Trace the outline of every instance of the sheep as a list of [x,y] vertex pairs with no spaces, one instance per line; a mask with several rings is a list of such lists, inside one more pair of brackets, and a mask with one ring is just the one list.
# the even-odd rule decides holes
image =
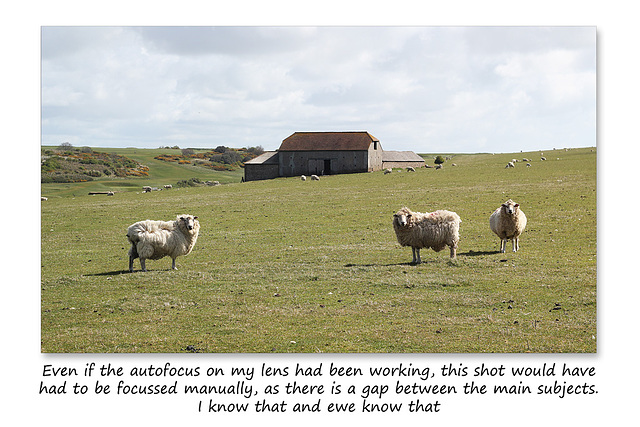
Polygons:
[[532,166],[531,163],[527,163],[526,165],[527,167],[531,167]]
[[172,185],[170,184],[168,184],[163,186],[165,187],[163,188],[168,189],[172,189]]
[[490,229],[501,239],[500,248],[500,252],[505,253],[508,240],[512,240],[512,247],[514,253],[519,249],[519,237],[525,229],[527,219],[524,213],[520,208],[518,204],[509,199],[491,214],[489,221]]
[[390,168],[388,168],[384,170],[384,174],[388,174],[392,173],[392,169]]
[[115,193],[112,191],[108,191],[107,194],[107,196],[114,196]]
[[43,196],[41,196],[41,201],[46,201],[49,199],[47,197]]
[[541,161],[545,161],[547,159],[545,157],[541,157]]
[[143,193],[150,192],[152,191],[152,187],[148,186],[144,186],[142,187],[143,189]]
[[169,255],[172,259],[172,269],[177,270],[175,261],[178,256],[187,255],[192,251],[197,239],[200,227],[198,217],[190,215],[178,215],[175,221],[157,221],[149,220],[137,222],[128,227],[127,238],[131,245],[129,252],[129,271],[133,272],[133,259],[140,258],[141,270],[147,272],[145,261],[148,259],[157,260]]
[[514,168],[515,166],[513,162],[508,162],[506,166],[504,167],[507,168]]
[[302,181],[306,181],[306,179],[307,179],[305,175],[302,175],[301,178]]
[[409,172],[415,172],[415,168],[414,167],[410,167],[410,166],[405,169]]
[[320,178],[316,175],[311,175],[311,179],[317,181],[319,181]]
[[443,165],[441,164],[437,164],[435,167],[436,170],[439,170],[443,168]]
[[445,246],[449,246],[450,250],[450,258],[455,260],[459,239],[459,229],[461,221],[460,217],[454,212],[443,210],[439,210],[429,213],[412,212],[409,208],[404,207],[393,215],[393,226],[398,242],[401,246],[408,246],[412,247],[412,253],[413,257],[412,264],[421,264],[420,248],[431,248],[437,252],[441,251]]

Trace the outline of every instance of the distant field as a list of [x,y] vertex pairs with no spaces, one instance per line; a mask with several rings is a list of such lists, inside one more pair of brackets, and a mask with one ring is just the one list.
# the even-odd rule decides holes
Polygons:
[[233,171],[215,171],[208,168],[192,165],[181,165],[154,159],[159,154],[179,154],[180,150],[164,148],[152,149],[124,148],[97,148],[93,150],[122,155],[148,166],[150,169],[148,178],[129,178],[105,177],[82,183],[49,183],[41,185],[41,192],[44,197],[76,197],[82,195],[86,195],[90,192],[101,192],[112,191],[116,192],[141,191],[143,186],[161,187],[167,184],[175,185],[177,181],[194,177],[204,181],[210,180],[225,183],[240,183],[244,174],[243,168]]
[[[421,169],[416,172],[371,173],[327,176],[316,182],[290,178],[240,183],[240,175],[224,177],[152,160],[154,150],[112,149],[150,166],[150,178],[42,188],[42,194],[52,196],[42,204],[42,294],[42,352],[290,352],[294,353],[565,352],[595,352],[597,347],[596,308],[596,149],[588,148],[545,152],[546,161],[540,161],[540,153],[455,155],[441,170]],[[183,212],[199,216],[201,234],[192,254],[177,259],[178,271],[170,271],[171,259],[147,261],[148,273],[128,273],[126,227],[140,219],[171,219]],[[422,251],[422,265],[410,265],[411,249],[398,247],[391,224],[392,213],[405,205],[417,211],[454,210],[463,218],[457,261],[450,263],[447,252]],[[499,240],[488,228],[488,215],[509,197],[519,203],[529,219],[518,253],[498,254]],[[136,189],[144,185],[161,185],[194,176],[228,183],[222,186],[176,189],[142,194]],[[86,195],[96,186],[123,191],[112,197]],[[520,162],[513,169],[504,169],[510,159],[532,158],[531,168]]]

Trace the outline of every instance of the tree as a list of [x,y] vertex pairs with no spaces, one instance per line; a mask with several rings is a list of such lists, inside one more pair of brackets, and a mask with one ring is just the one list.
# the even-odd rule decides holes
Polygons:
[[440,155],[439,155],[435,158],[434,163],[437,164],[441,164],[445,162],[445,159]]

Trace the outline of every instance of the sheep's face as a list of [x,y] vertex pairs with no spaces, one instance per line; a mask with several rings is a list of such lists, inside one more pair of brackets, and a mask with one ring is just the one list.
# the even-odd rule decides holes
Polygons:
[[193,230],[196,224],[198,216],[187,215],[183,215],[178,217],[179,221],[181,221],[186,229],[191,231],[192,230]]
[[408,225],[410,221],[412,215],[411,212],[407,211],[408,210],[403,209],[394,214],[394,223],[398,225],[399,226],[404,227]]
[[519,207],[519,204],[515,203],[510,199],[508,201],[502,204],[502,207],[503,211],[509,215],[512,215],[516,213]]

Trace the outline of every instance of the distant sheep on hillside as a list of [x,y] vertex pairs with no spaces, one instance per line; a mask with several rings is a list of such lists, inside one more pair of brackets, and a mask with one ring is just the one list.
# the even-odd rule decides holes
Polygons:
[[506,166],[504,167],[507,168],[514,168],[515,166],[513,162],[508,162]]
[[420,249],[425,248],[431,248],[437,252],[441,251],[445,246],[449,246],[450,250],[450,258],[454,259],[456,256],[456,252],[459,240],[459,229],[461,221],[460,217],[454,212],[443,210],[439,210],[429,213],[412,212],[409,208],[405,207],[393,215],[393,226],[398,242],[401,246],[410,246],[412,250],[413,259],[412,263],[417,264],[421,263]]
[[515,253],[519,248],[519,237],[526,227],[527,219],[524,213],[520,208],[518,204],[509,199],[491,214],[490,219],[490,228],[500,239],[500,252],[503,253],[506,251],[506,247],[508,240],[512,240],[512,248]]
[[192,251],[198,236],[200,226],[196,216],[188,215],[178,215],[176,221],[157,221],[149,220],[137,222],[127,228],[127,238],[131,245],[129,252],[129,271],[133,273],[133,261],[139,257],[142,271],[147,271],[145,261],[149,259],[156,260],[168,256],[172,258],[172,269],[176,269],[175,261],[178,256],[187,255]]
[[388,174],[392,173],[392,169],[390,168],[388,168],[384,170],[384,174]]
[[302,181],[306,181],[306,179],[307,179],[305,175],[301,175],[301,179]]
[[311,175],[311,180],[319,181],[321,179],[316,175]]

